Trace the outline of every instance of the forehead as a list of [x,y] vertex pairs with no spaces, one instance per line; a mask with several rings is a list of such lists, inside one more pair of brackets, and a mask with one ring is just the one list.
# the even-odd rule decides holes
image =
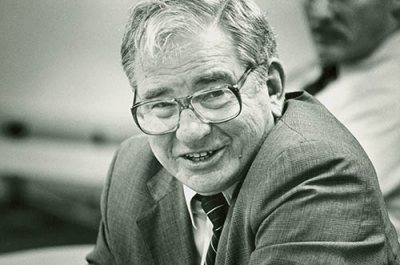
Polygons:
[[164,50],[151,57],[138,59],[135,74],[135,78],[137,82],[137,93],[142,99],[147,94],[155,90],[175,90],[181,87],[191,87],[196,82],[204,77],[217,78],[224,78],[226,79],[240,71],[240,63],[231,39],[229,35],[217,27],[210,27],[197,35],[193,35],[177,38]]

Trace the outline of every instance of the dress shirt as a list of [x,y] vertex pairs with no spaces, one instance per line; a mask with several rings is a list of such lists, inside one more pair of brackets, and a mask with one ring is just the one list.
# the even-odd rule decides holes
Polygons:
[[373,163],[376,170],[382,192],[386,202],[390,218],[400,236],[400,47],[400,30],[389,38],[369,57],[355,64],[340,66],[340,77],[317,94],[316,98],[322,103],[350,130],[363,147]]
[[[192,223],[192,227],[196,248],[198,254],[196,263],[202,265],[204,264],[211,238],[213,234],[212,230],[213,226],[211,222],[204,211],[201,206],[201,202],[193,198],[197,193],[188,187],[183,184],[185,198],[189,213],[190,218]],[[233,193],[237,185],[235,184],[222,193],[230,206],[231,205]]]

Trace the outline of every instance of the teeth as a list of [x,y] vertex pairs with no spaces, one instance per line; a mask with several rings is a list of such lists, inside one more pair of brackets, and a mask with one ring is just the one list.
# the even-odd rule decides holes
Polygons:
[[214,151],[205,151],[198,153],[194,153],[186,154],[185,157],[191,160],[196,161],[201,161],[206,159],[206,158],[214,153]]

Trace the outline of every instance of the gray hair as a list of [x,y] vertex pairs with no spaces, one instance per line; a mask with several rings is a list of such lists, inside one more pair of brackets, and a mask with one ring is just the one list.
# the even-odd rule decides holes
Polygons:
[[177,36],[196,34],[201,30],[213,24],[218,25],[230,35],[237,52],[238,59],[246,66],[254,66],[268,61],[273,57],[277,57],[276,41],[265,15],[252,0],[147,0],[136,5],[131,11],[122,43],[121,49],[122,65],[134,91],[137,86],[134,76],[136,60],[138,58],[149,60],[157,52],[167,51],[169,45],[173,45],[173,38]]

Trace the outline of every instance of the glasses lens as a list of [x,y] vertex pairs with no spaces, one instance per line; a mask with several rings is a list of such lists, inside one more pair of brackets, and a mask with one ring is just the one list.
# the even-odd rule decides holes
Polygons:
[[179,107],[177,103],[173,101],[158,101],[154,102],[149,102],[142,105],[138,106],[136,110],[136,114],[137,120],[141,128],[145,131],[149,133],[157,134],[167,132],[173,129],[177,126],[179,119]]
[[237,97],[228,87],[218,89],[208,90],[196,95],[192,99],[192,105],[196,112],[207,121],[216,123],[226,121],[237,116],[240,111],[240,104]]

